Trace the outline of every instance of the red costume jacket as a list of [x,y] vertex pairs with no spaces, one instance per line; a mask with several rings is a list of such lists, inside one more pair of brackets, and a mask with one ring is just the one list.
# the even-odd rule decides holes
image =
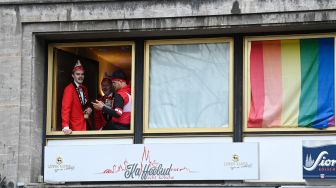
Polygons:
[[123,101],[123,109],[119,109],[122,113],[120,117],[118,118],[114,117],[113,116],[112,121],[120,124],[129,125],[131,120],[132,101],[131,94],[131,89],[129,85],[127,85],[117,91],[115,92],[118,94],[122,97]]
[[[95,120],[95,128],[96,130],[100,130],[107,122],[111,120],[112,116],[111,116],[108,114],[102,114],[104,113],[100,110],[95,110],[94,114]],[[109,95],[111,96],[104,96],[98,99],[100,101],[104,102],[104,104],[113,108],[114,99],[113,98],[113,94]]]
[[[84,118],[83,108],[82,107],[79,96],[76,90],[74,83],[70,83],[64,90],[62,102],[62,108],[61,112],[62,120],[62,127],[63,129],[66,125],[67,126],[74,131],[86,131],[87,129],[86,122]],[[84,103],[84,108],[85,110],[88,106],[88,91],[86,87],[82,86],[85,97]]]

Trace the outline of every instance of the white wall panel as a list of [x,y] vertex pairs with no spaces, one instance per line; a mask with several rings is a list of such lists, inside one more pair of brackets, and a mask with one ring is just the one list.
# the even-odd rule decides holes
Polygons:
[[255,142],[259,143],[260,169],[260,181],[269,182],[304,182],[302,174],[302,140],[335,140],[336,136],[265,136],[263,137],[245,137],[243,142]]

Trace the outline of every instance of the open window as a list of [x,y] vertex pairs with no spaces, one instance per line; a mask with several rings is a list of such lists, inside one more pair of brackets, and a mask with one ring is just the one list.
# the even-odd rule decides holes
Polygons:
[[299,36],[286,36],[254,37],[246,38],[245,43],[245,63],[244,67],[245,71],[245,131],[305,131],[328,130],[335,130],[335,37],[332,35],[303,35]]
[[[62,100],[65,87],[73,82],[72,74],[73,68],[76,62],[80,61],[85,70],[85,75],[83,84],[87,89],[88,93],[88,97],[87,101],[94,111],[90,115],[90,117],[86,120],[87,124],[85,131],[74,131],[71,135],[102,134],[118,134],[133,133],[133,115],[131,115],[130,127],[129,130],[101,130],[96,126],[95,111],[92,107],[91,102],[102,97],[104,94],[101,87],[101,82],[106,75],[110,77],[115,70],[120,70],[126,74],[126,83],[132,88],[134,84],[134,42],[91,42],[89,43],[66,43],[50,44],[48,47],[48,75],[47,108],[47,135],[65,135],[62,131]],[[129,107],[132,113],[133,103],[130,103]],[[132,92],[129,96],[133,96]]]
[[145,70],[145,114],[144,133],[150,133],[199,132],[232,132],[233,92],[233,57],[232,40],[228,38],[213,38],[211,39],[195,39],[173,40],[160,40],[146,41]]

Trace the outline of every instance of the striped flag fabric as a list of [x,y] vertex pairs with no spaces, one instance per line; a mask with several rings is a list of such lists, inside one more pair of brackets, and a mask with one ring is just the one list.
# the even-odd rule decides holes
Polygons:
[[335,53],[334,44],[334,38],[310,38],[308,39],[270,40],[258,41],[252,41],[249,59],[250,61],[250,83],[251,89],[250,106],[248,116],[248,128],[274,128],[305,127],[322,129],[328,127],[335,126],[334,119],[334,57]]

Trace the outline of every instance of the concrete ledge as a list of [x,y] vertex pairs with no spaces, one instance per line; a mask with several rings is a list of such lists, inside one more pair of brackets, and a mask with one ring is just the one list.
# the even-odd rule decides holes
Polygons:
[[16,5],[33,4],[51,4],[68,3],[74,3],[91,2],[105,2],[118,1],[116,0],[0,0],[0,5]]

